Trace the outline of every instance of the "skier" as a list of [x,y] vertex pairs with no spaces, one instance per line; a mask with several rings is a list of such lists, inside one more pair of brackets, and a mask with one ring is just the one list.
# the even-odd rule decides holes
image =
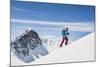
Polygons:
[[68,31],[68,27],[64,28],[66,29],[63,29],[61,33],[62,33],[63,39],[62,37],[62,42],[61,42],[60,46],[61,48],[65,40],[65,45],[69,44],[68,43],[68,38],[69,32]]

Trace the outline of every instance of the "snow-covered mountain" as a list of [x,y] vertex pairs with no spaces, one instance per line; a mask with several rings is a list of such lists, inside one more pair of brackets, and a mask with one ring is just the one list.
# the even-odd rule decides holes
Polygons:
[[[17,65],[21,65],[19,64],[23,65],[27,65],[40,64],[55,63],[69,62],[84,61],[91,61],[95,60],[94,51],[94,45],[95,47],[94,41],[95,37],[94,39],[94,33],[92,33],[88,35],[70,44],[67,45],[69,46],[64,46],[61,48],[59,47],[52,52],[45,56],[40,56],[40,58],[33,62],[29,63],[24,63],[21,61],[15,58],[15,56],[11,56],[11,60],[12,62],[11,64],[12,66]],[[57,42],[59,41],[54,41]],[[55,42],[54,44],[56,44]],[[51,48],[50,49],[51,51]],[[20,62],[17,62],[18,61]]]
[[[36,32],[32,30],[28,31],[25,32],[25,33],[18,37],[12,42],[11,43],[11,52],[12,52],[15,54],[13,55],[17,57],[17,59],[19,59],[24,62],[27,63],[29,63],[35,61],[35,58],[33,57],[39,58],[39,55],[45,56],[46,55],[49,53],[48,50],[43,46],[45,45],[42,45],[40,38],[37,33],[38,32]],[[11,54],[12,57],[12,53]]]

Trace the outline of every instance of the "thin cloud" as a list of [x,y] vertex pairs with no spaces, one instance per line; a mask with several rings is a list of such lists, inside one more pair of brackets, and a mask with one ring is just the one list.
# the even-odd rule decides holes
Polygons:
[[27,20],[15,19],[11,19],[12,22],[17,23],[23,23],[27,24],[25,23],[31,24],[35,24],[48,25],[58,25],[62,26],[60,25],[66,26],[64,25],[69,26],[79,26],[81,27],[86,26],[84,27],[89,26],[92,25],[90,23],[86,23],[85,21],[85,23],[77,22],[73,23],[69,22],[56,22],[44,21],[39,21],[31,20]]
[[32,29],[30,28],[39,29],[53,29],[58,30],[64,28],[65,26],[69,27],[69,30],[74,31],[80,31],[89,32],[93,32],[94,30],[94,25],[89,23],[84,22],[86,23],[81,22],[83,23],[79,22],[81,23],[77,22],[79,23],[75,23],[67,22],[68,23],[64,22],[55,22],[45,21],[41,21],[27,20],[13,19],[10,20],[14,23],[18,23],[29,24],[38,24],[42,25],[55,26],[55,29],[54,27],[50,28],[46,27],[47,28],[43,27],[45,28],[37,27],[32,27],[26,26],[28,27],[22,26],[18,28],[24,28],[28,29],[26,28]]
[[31,12],[31,11],[20,8],[16,7],[10,7],[13,9],[17,11],[24,12]]

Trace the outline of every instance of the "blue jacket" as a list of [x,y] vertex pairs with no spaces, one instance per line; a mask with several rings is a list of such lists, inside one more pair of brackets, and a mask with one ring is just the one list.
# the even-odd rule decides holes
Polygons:
[[62,35],[63,37],[67,37],[68,34],[69,36],[69,32],[67,30],[63,29],[62,31]]

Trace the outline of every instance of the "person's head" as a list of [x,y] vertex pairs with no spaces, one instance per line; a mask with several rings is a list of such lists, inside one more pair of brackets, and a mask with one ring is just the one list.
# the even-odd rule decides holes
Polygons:
[[67,32],[68,31],[68,27],[66,27]]

